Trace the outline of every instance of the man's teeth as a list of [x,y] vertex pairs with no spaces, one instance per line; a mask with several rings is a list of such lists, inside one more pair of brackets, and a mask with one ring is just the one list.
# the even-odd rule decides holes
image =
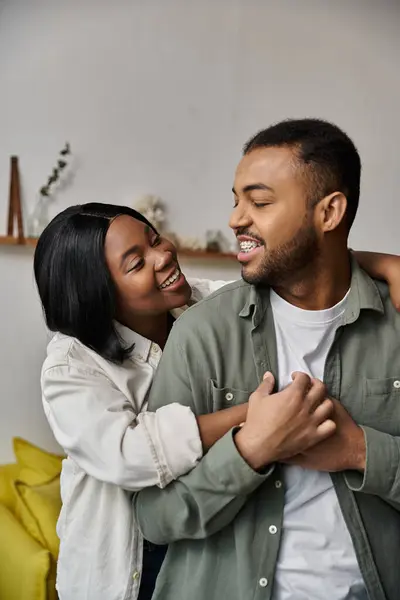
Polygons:
[[246,240],[247,241],[241,241],[240,244],[240,248],[241,252],[247,253],[250,252],[257,247],[261,246],[260,245],[259,243],[254,241],[250,241]]
[[180,270],[178,269],[176,269],[174,273],[161,285],[160,284],[160,289],[164,289],[171,285],[173,283],[179,278],[180,274]]

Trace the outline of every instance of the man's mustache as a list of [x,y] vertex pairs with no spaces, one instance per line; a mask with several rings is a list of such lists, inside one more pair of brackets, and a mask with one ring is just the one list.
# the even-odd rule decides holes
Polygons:
[[263,245],[265,245],[265,243],[263,239],[258,236],[258,235],[253,233],[249,230],[245,228],[237,228],[235,231],[236,238],[237,237],[241,235],[250,237],[258,241]]

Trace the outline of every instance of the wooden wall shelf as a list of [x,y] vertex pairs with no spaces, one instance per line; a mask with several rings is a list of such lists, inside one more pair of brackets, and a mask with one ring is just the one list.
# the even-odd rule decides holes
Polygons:
[[17,237],[13,236],[0,236],[0,245],[17,246],[30,246],[34,247],[37,243],[37,239],[35,238],[23,238],[21,239]]
[[[236,255],[232,253],[223,253],[211,252],[200,250],[180,249],[182,250],[178,250],[178,255],[183,258],[193,259],[205,261],[225,261],[229,260],[232,261],[236,260]],[[15,246],[26,246],[35,247],[37,243],[37,238],[22,238],[22,240],[14,236],[0,236],[0,245]]]
[[[10,159],[10,181],[9,204],[7,227],[7,235],[0,236],[0,246],[22,246],[35,247],[37,244],[37,238],[28,237],[24,237],[21,200],[20,195],[20,183],[19,176],[18,157],[12,156]],[[237,256],[233,253],[227,253],[209,252],[202,250],[180,249],[177,254],[181,257],[201,261],[235,261]],[[17,224],[17,231],[14,230]]]
[[221,260],[225,261],[228,260],[232,261],[236,261],[236,254],[232,253],[228,253],[210,252],[204,250],[200,250],[180,249],[178,251],[178,255],[184,258],[191,258],[199,260]]

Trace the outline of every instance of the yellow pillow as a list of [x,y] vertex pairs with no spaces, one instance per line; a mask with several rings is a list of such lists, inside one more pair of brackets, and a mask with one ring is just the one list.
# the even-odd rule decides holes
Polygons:
[[20,481],[16,482],[15,486],[18,498],[15,510],[16,515],[30,535],[44,547],[50,551],[54,559],[57,560],[59,549],[59,539],[56,532],[56,525],[61,509],[60,484],[60,478],[59,476],[44,485],[32,486]]
[[47,579],[47,600],[59,600],[58,595],[56,589],[56,585],[57,565],[53,558],[51,560],[50,570]]
[[20,466],[17,464],[10,464],[8,465],[0,466],[0,503],[10,509],[8,510],[14,511],[16,502],[16,497],[14,485],[13,486],[14,482],[17,478],[20,471]]
[[48,600],[49,578],[51,566],[51,554],[32,539],[8,509],[0,504],[0,529],[1,533],[0,540],[0,598],[7,600],[23,599],[28,600]]
[[27,441],[17,437],[13,440],[15,456],[20,467],[20,472],[18,478],[27,484],[34,485],[39,485],[47,482],[53,479],[60,474],[62,463],[64,457],[50,453],[34,445]]

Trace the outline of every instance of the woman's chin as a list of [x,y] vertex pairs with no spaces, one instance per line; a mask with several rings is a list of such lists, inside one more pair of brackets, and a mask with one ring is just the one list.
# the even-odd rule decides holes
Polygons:
[[166,286],[159,288],[159,293],[163,298],[163,302],[168,310],[181,307],[188,303],[192,294],[191,288],[183,273],[180,270],[179,277]]
[[192,294],[192,290],[185,278],[181,285],[175,290],[170,290],[169,292],[164,294],[165,299],[167,304],[168,304],[169,310],[176,309],[180,308],[188,304],[191,298]]
[[187,284],[183,290],[178,294],[177,293],[176,302],[174,308],[180,308],[186,305],[190,302],[192,295],[192,290],[189,284],[187,282]]

